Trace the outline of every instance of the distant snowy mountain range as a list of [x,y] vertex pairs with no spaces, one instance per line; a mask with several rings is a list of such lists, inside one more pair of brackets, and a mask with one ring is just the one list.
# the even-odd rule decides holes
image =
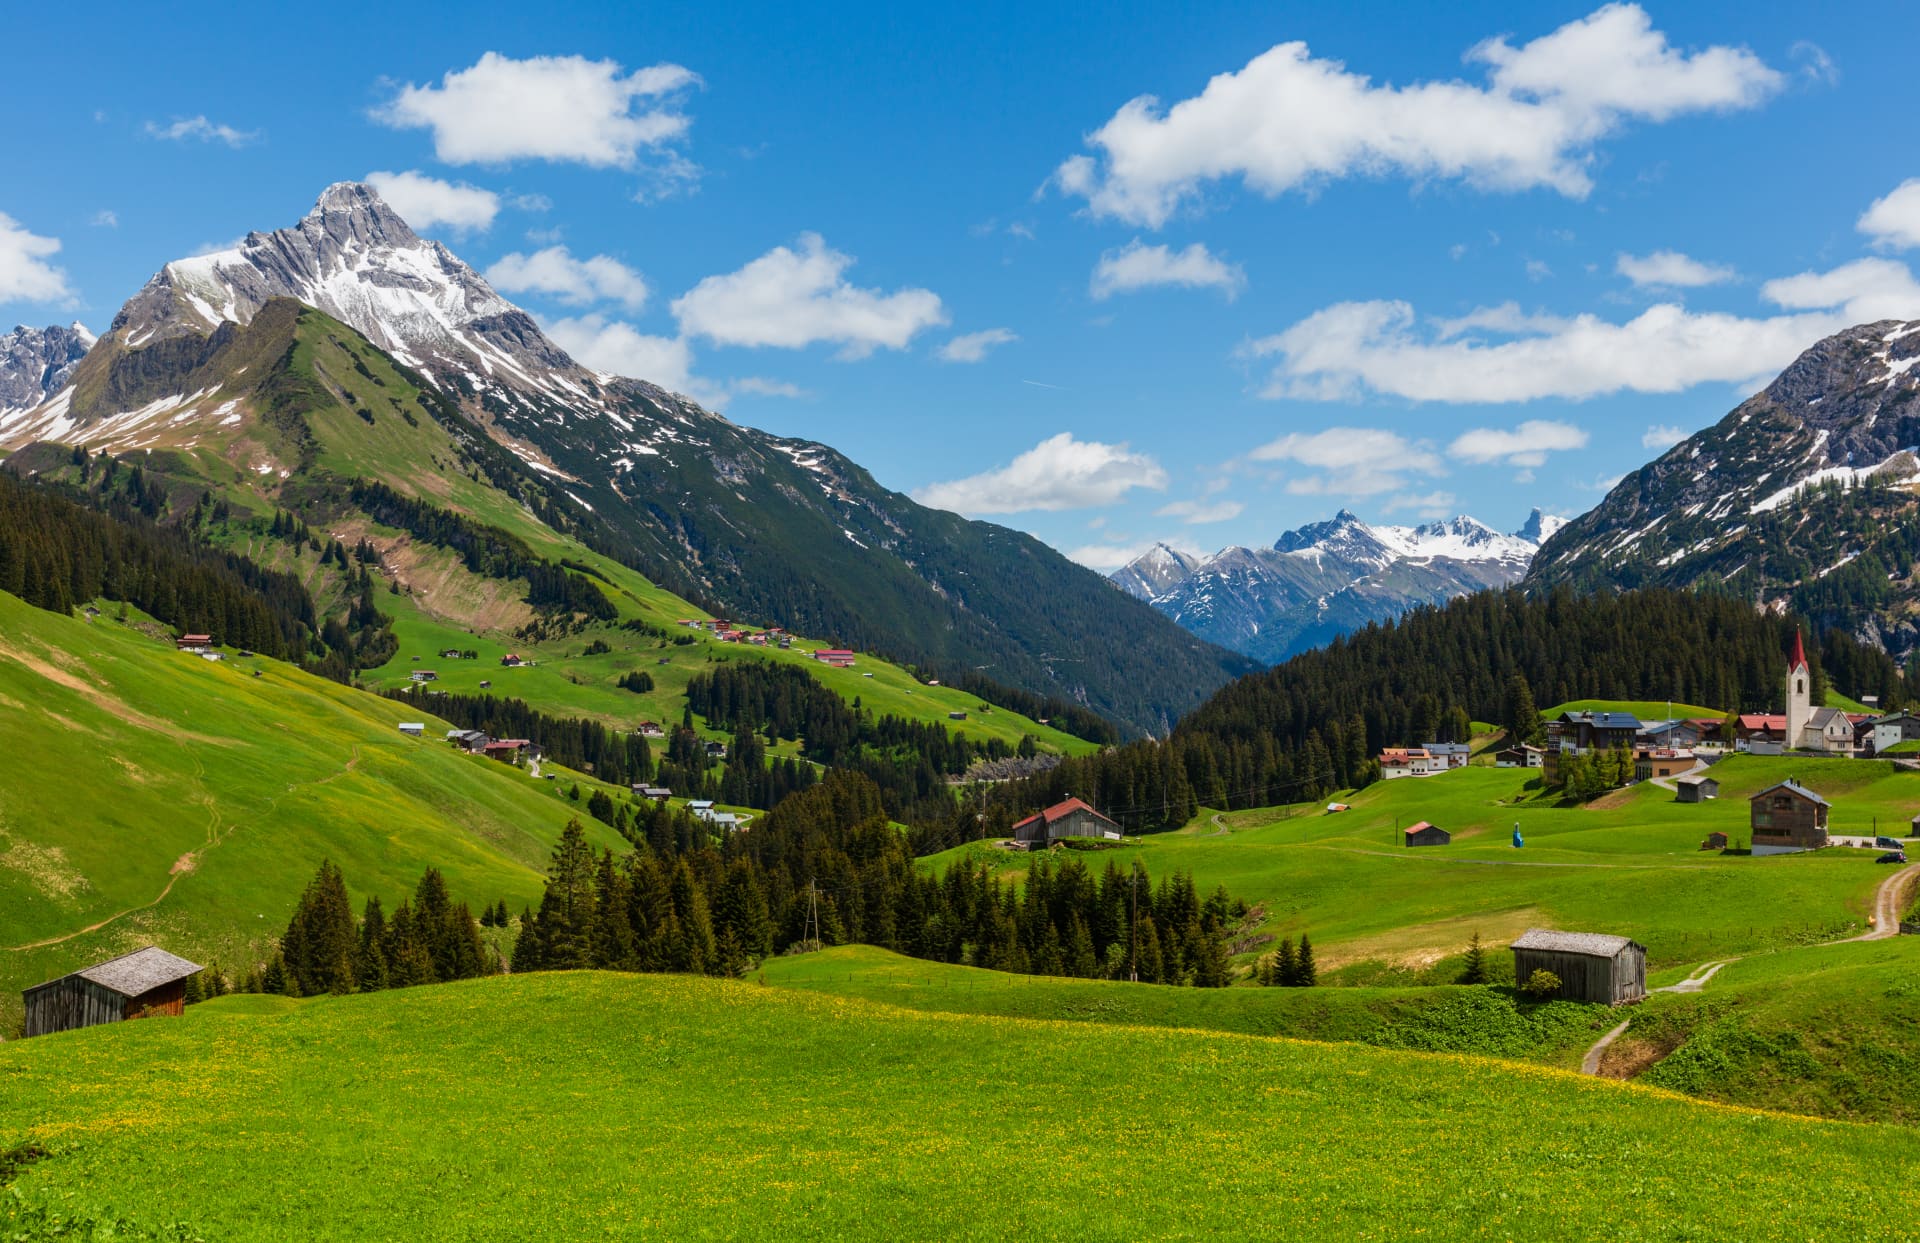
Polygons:
[[1283,534],[1270,548],[1229,547],[1203,559],[1160,543],[1110,576],[1125,592],[1148,602],[1194,634],[1264,662],[1275,663],[1372,622],[1392,618],[1417,605],[1443,602],[1464,593],[1511,584],[1524,576],[1536,551],[1567,521],[1535,510],[1519,531],[1505,535],[1466,515],[1418,526],[1371,526],[1344,509],[1333,518]]
[[0,334],[0,416],[25,410],[41,404],[66,384],[76,366],[95,342],[94,335],[78,322],[66,327],[34,328],[19,326],[9,333]]

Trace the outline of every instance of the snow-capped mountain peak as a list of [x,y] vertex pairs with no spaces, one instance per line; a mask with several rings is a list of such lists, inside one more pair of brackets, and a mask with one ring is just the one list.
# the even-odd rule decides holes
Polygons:
[[77,322],[67,327],[53,326],[42,328],[18,326],[8,333],[0,333],[0,418],[37,406],[65,385],[75,367],[96,341],[92,333]]
[[1110,576],[1125,591],[1147,601],[1200,636],[1260,659],[1276,661],[1368,622],[1393,617],[1415,605],[1440,602],[1466,592],[1509,584],[1524,574],[1539,543],[1526,532],[1557,529],[1536,510],[1520,533],[1504,534],[1465,514],[1414,526],[1372,526],[1344,508],[1329,519],[1285,532],[1267,549],[1230,546],[1200,560],[1159,544]]
[[1542,545],[1556,533],[1568,524],[1569,519],[1555,515],[1545,513],[1537,507],[1532,510],[1528,519],[1513,535],[1536,545]]
[[576,401],[595,392],[598,381],[543,335],[531,317],[495,292],[481,276],[440,243],[422,238],[367,184],[344,182],[327,187],[311,210],[295,225],[268,233],[252,232],[234,247],[167,263],[121,310],[107,336],[130,349],[182,335],[204,335],[226,320],[244,324],[273,297],[290,297],[334,316],[401,360],[445,386],[490,391],[509,402],[536,394]]

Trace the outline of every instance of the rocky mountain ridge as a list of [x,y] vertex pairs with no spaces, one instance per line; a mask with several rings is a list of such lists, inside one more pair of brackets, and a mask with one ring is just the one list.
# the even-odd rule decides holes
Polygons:
[[10,333],[0,334],[0,418],[28,410],[46,401],[66,385],[74,370],[95,343],[95,336],[80,323],[40,328],[17,326]]
[[1811,346],[1760,393],[1620,481],[1597,506],[1546,542],[1525,579],[1530,589],[1567,583],[1581,590],[1658,584],[1733,594],[1768,607],[1792,607],[1901,654],[1920,645],[1920,582],[1913,565],[1920,551],[1920,372],[1920,322],[1883,321],[1849,328]]
[[1344,508],[1332,518],[1282,534],[1269,549],[1230,546],[1202,559],[1159,544],[1112,575],[1113,582],[1205,639],[1271,664],[1373,621],[1394,617],[1416,605],[1438,603],[1472,591],[1508,585],[1523,576],[1543,534],[1551,535],[1564,520],[1534,511],[1519,533],[1503,534],[1466,515],[1416,526],[1371,526]]

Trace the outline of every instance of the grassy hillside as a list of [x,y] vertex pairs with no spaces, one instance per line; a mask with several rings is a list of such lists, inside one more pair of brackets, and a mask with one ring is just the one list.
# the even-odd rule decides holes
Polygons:
[[[1838,937],[1864,929],[1874,887],[1884,876],[1870,851],[1836,849],[1813,854],[1757,858],[1700,851],[1699,844],[1715,829],[1743,840],[1749,820],[1745,795],[1793,774],[1833,800],[1832,831],[1864,834],[1907,822],[1920,791],[1920,775],[1876,761],[1814,761],[1741,755],[1715,766],[1722,796],[1702,805],[1679,805],[1671,792],[1646,783],[1581,806],[1561,806],[1538,789],[1536,771],[1473,767],[1429,778],[1382,782],[1346,797],[1352,810],[1330,815],[1319,805],[1200,816],[1183,831],[1129,839],[1125,847],[1082,856],[1095,869],[1141,857],[1154,875],[1188,869],[1203,893],[1219,885],[1266,910],[1265,930],[1275,935],[1310,932],[1324,967],[1352,982],[1411,983],[1449,979],[1473,932],[1500,943],[1535,925],[1623,934],[1647,944],[1654,967]],[[1017,876],[1025,860],[977,843],[934,857],[925,865],[939,869],[961,858],[975,858]],[[1398,829],[1425,819],[1455,834],[1451,846],[1407,850]],[[1519,851],[1508,844],[1517,823],[1527,844]]]
[[1516,1064],[1209,1033],[920,1013],[855,1000],[688,978],[573,974],[499,978],[393,993],[293,1003],[212,1002],[177,1020],[118,1025],[0,1048],[0,1147],[33,1140],[50,1154],[20,1172],[6,1213],[45,1233],[45,1214],[152,1226],[179,1220],[206,1237],[446,1238],[489,1234],[510,1221],[516,1237],[781,1235],[830,1238],[1113,1238],[1231,1236],[1381,1238],[1428,1232],[1455,1238],[1902,1238],[1920,1201],[1902,1179],[1860,1176],[1913,1134],[1748,1112]]
[[[547,783],[492,761],[456,753],[437,740],[442,724],[409,709],[263,659],[204,661],[105,616],[92,622],[52,615],[0,593],[0,736],[7,738],[7,774],[0,781],[0,1025],[19,1014],[18,988],[153,940],[203,962],[212,955],[235,965],[251,947],[283,930],[291,906],[322,856],[339,862],[358,898],[378,892],[389,904],[409,892],[425,866],[440,866],[456,896],[474,904],[537,902],[549,849],[576,806],[559,795],[575,778]],[[412,718],[429,724],[426,739],[404,737],[394,726]],[[591,824],[596,843],[625,846],[608,829]]]
[[769,959],[755,977],[775,986],[857,997],[918,1010],[1117,1025],[1189,1028],[1328,1041],[1352,1041],[1392,1048],[1485,1054],[1577,1068],[1583,1051],[1616,1020],[1608,1008],[1561,1002],[1517,1007],[1506,990],[1450,987],[1241,988],[1205,989],[1013,974],[924,961],[865,946],[843,946],[807,955]]
[[[619,627],[631,619],[684,634],[677,622],[712,616],[585,544],[584,531],[552,525],[593,520],[557,477],[518,477],[519,461],[473,432],[465,437],[436,414],[435,398],[357,333],[318,311],[278,300],[218,349],[207,347],[154,374],[110,386],[105,362],[91,366],[75,400],[99,415],[138,406],[179,391],[197,397],[150,419],[111,419],[90,429],[90,449],[129,453],[170,487],[176,508],[185,508],[208,488],[235,508],[235,519],[207,534],[264,565],[298,574],[320,601],[333,603],[339,578],[309,550],[265,537],[263,519],[281,507],[307,515],[317,534],[352,546],[365,537],[380,551],[382,576],[403,590],[378,601],[394,618],[401,649],[392,661],[366,675],[375,687],[405,685],[413,668],[435,668],[449,689],[475,691],[482,679],[551,713],[594,717],[623,728],[641,719],[679,720],[687,676],[714,658],[802,661],[824,683],[878,713],[950,724],[956,732],[1013,743],[1031,733],[1042,748],[1078,754],[1091,744],[960,692],[922,685],[905,670],[869,656],[852,670],[827,670],[806,656],[822,642],[802,640],[788,653],[721,644],[702,634],[692,646],[664,647]],[[347,502],[344,481],[366,479],[504,532],[543,559],[589,567],[620,614],[619,621],[550,643],[516,636],[536,615],[525,603],[526,581],[481,578],[463,568],[457,555],[372,520]],[[41,448],[22,462],[50,478],[79,479],[68,454]],[[655,676],[657,690],[639,697],[614,685],[621,673],[639,667]],[[436,657],[443,648],[478,649],[483,659],[452,667]],[[497,658],[510,650],[539,662],[539,668],[501,672]],[[616,646],[613,655],[583,659],[579,653],[596,637]]]
[[1602,1071],[1718,1100],[1841,1117],[1920,1123],[1920,982],[1920,938],[1900,937],[1876,942],[1808,948],[1735,961],[1717,972],[1703,993],[1658,995],[1634,1011],[1629,1032],[1611,1049]]

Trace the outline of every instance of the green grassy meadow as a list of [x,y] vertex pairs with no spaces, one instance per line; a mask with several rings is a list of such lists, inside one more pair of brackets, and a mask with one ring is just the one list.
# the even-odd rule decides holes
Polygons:
[[[1653,968],[1832,939],[1865,930],[1875,886],[1884,876],[1871,851],[1847,849],[1760,858],[1699,850],[1709,831],[1746,839],[1747,795],[1792,774],[1833,800],[1832,832],[1865,834],[1908,821],[1920,799],[1920,775],[1879,761],[1833,761],[1739,755],[1714,767],[1722,795],[1704,804],[1684,805],[1659,786],[1641,784],[1581,806],[1562,806],[1539,790],[1531,770],[1470,767],[1429,778],[1382,782],[1342,798],[1352,810],[1327,814],[1320,805],[1201,815],[1179,832],[1131,838],[1120,848],[1078,856],[1095,870],[1141,858],[1153,874],[1189,870],[1203,893],[1219,885],[1263,910],[1265,931],[1274,935],[1311,934],[1323,967],[1345,982],[1411,984],[1450,981],[1472,934],[1501,945],[1531,926],[1613,932],[1645,943]],[[1026,859],[977,842],[924,861],[936,870],[962,859],[982,860],[1005,876],[1024,873]],[[1425,819],[1455,834],[1451,846],[1410,849],[1400,846],[1400,828]],[[1526,846],[1512,849],[1509,834],[1518,823]]]
[[[235,966],[283,929],[292,905],[323,856],[343,867],[356,900],[377,893],[390,906],[411,890],[426,866],[441,867],[455,896],[473,904],[538,902],[549,850],[577,806],[561,795],[578,775],[547,782],[496,762],[455,752],[440,741],[444,722],[266,659],[201,660],[106,616],[92,622],[45,613],[0,593],[0,733],[8,740],[9,776],[0,786],[0,1025],[19,1015],[18,988],[155,940],[201,962],[218,957]],[[595,844],[625,849],[613,832],[583,816]],[[401,735],[396,723],[417,718],[429,726],[425,739]]]
[[184,1019],[115,1025],[0,1047],[0,1149],[32,1141],[49,1155],[21,1169],[0,1217],[11,1236],[48,1237],[75,1220],[114,1224],[116,1238],[139,1238],[177,1221],[201,1238],[365,1239],[511,1237],[1178,1238],[1896,1239],[1908,1236],[1920,1199],[1905,1179],[1866,1176],[1914,1134],[1714,1106],[1647,1089],[1506,1062],[1195,1031],[933,1013],[739,982],[581,973],[495,978],[397,992],[296,1002],[228,999],[193,1008]]

